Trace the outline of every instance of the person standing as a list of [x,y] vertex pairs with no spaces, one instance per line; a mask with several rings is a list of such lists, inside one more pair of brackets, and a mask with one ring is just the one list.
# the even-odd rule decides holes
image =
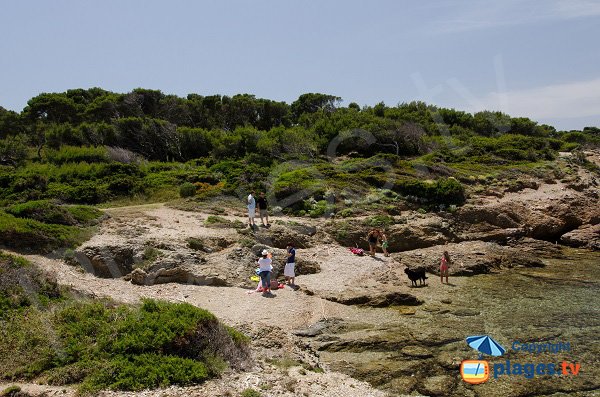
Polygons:
[[376,247],[378,242],[380,238],[380,231],[377,229],[373,229],[368,233],[367,238],[369,245],[369,247],[370,255],[374,257],[376,252]]
[[270,253],[266,249],[261,252],[262,257],[258,260],[259,270],[259,276],[261,279],[263,289],[263,293],[267,294],[271,294],[271,279],[272,263],[272,259],[268,257]]
[[256,202],[254,196],[254,191],[251,191],[247,198],[248,218],[248,223],[250,228],[254,230],[255,224],[254,220],[256,211]]
[[296,251],[294,247],[294,243],[290,241],[287,245],[287,258],[286,263],[284,269],[284,275],[286,279],[286,283],[290,285],[295,285],[295,259]]
[[[264,227],[270,227],[268,216],[268,203],[264,192],[261,192],[259,197],[257,201],[261,222]],[[266,219],[266,224],[265,222]]]
[[444,251],[443,254],[441,261],[440,268],[440,273],[441,283],[443,283],[443,279],[445,275],[446,278],[446,284],[448,284],[448,275],[449,271],[450,259],[448,251]]
[[385,257],[389,257],[389,253],[387,250],[387,249],[389,245],[387,237],[383,231],[381,231],[380,234],[381,244],[383,252]]

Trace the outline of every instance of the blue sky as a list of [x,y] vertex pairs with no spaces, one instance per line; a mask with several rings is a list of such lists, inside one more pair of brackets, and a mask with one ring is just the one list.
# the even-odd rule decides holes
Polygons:
[[418,99],[443,106],[472,111],[485,109],[505,111],[514,116],[524,116],[565,129],[578,129],[588,125],[600,125],[600,0],[392,1],[307,1],[265,0],[243,1],[63,0],[31,1],[3,0],[0,11],[0,107],[21,111],[28,99],[42,92],[61,92],[71,88],[99,87],[123,93],[139,86],[182,96],[192,92],[204,95],[246,93],[290,103],[304,92],[320,92],[337,95],[349,102],[372,105],[382,100],[389,105]]

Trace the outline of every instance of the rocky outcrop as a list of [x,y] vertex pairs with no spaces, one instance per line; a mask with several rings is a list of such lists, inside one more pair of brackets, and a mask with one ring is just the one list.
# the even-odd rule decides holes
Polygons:
[[132,283],[138,285],[151,285],[167,283],[175,283],[197,285],[220,286],[229,286],[227,280],[217,273],[212,273],[208,272],[204,274],[193,271],[183,266],[168,269],[160,268],[153,272],[148,273],[141,269],[136,269],[130,273],[129,277]]
[[600,250],[600,223],[593,225],[584,225],[572,231],[561,236],[560,241],[562,243],[574,247],[580,247],[589,248],[595,250]]
[[[521,266],[528,267],[543,267],[544,263],[535,255],[515,248],[501,246],[495,243],[478,241],[453,243],[447,245],[414,250],[394,254],[394,258],[408,268],[421,268],[431,273],[439,274],[440,259],[444,250],[448,251],[452,260],[449,270],[449,274],[457,276],[467,276],[484,273],[488,273],[491,269],[506,268]],[[406,277],[400,269],[395,268],[393,272],[383,272],[376,278],[383,282],[393,282],[399,278],[405,279]]]
[[520,251],[526,253],[543,258],[560,258],[564,257],[563,248],[561,245],[541,240],[537,240],[526,237],[525,238],[515,239],[510,239],[507,241],[507,245]]
[[[401,223],[392,225],[386,229],[390,251],[403,251],[443,244],[449,241],[453,241],[455,237],[449,221],[438,216],[432,214],[425,216],[415,216],[408,220],[408,223]],[[334,221],[325,225],[324,229],[335,241],[344,246],[351,247],[357,246],[363,249],[367,250],[369,247],[366,237],[369,231],[372,227],[365,226],[360,222],[338,221]]]
[[130,273],[133,270],[135,249],[130,245],[108,245],[106,246],[87,246],[75,252],[75,260],[88,272],[93,274],[98,277],[105,278],[118,278]]
[[375,288],[349,289],[334,295],[324,295],[323,298],[331,301],[347,305],[356,305],[374,307],[385,307],[401,305],[417,305],[422,304],[421,300],[411,294],[405,293],[390,289],[389,287],[381,286],[381,288]]
[[424,221],[418,220],[408,225],[403,224],[391,226],[387,233],[389,246],[389,250],[393,252],[410,250],[420,248],[424,248],[446,243],[452,239],[452,234],[448,222],[444,221],[440,218],[435,218]]
[[[159,249],[145,245],[124,244],[123,245],[89,246],[83,247],[75,253],[75,261],[87,271],[98,277],[109,278],[116,278],[123,277],[135,284],[142,285],[150,285],[175,282],[173,283],[220,286],[238,285],[243,279],[247,279],[253,268],[252,266],[243,269],[238,273],[233,272],[219,258],[209,261],[207,255],[194,250],[174,245]],[[153,256],[148,256],[148,248]]]
[[284,249],[290,241],[298,248],[308,248],[313,246],[312,239],[311,237],[316,233],[316,228],[298,224],[288,226],[274,225],[269,228],[259,228],[257,232],[253,235],[257,242],[269,246]]
[[187,239],[187,246],[191,249],[207,253],[211,253],[220,251],[234,244],[232,240],[222,237],[205,237],[199,236],[197,237],[191,237]]
[[454,379],[450,376],[446,375],[436,375],[428,378],[424,380],[422,387],[422,393],[429,396],[448,396],[452,395],[453,390],[455,383]]
[[582,193],[570,191],[558,196],[549,195],[534,202],[529,202],[516,200],[503,202],[493,205],[466,205],[459,209],[452,220],[453,226],[457,233],[457,240],[464,241],[477,239],[485,241],[504,241],[510,238],[525,236],[540,240],[555,241],[563,234],[587,223],[593,224],[600,222],[600,207],[596,205],[599,196],[596,191],[590,190]]

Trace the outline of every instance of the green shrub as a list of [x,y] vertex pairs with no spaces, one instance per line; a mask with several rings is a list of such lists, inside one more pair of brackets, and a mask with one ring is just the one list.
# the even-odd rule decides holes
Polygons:
[[62,206],[50,200],[38,200],[10,206],[5,209],[6,212],[20,218],[26,218],[36,220],[40,222],[54,224],[67,225],[71,226],[76,224],[85,225],[90,223],[101,217],[103,213],[95,208],[81,205],[77,206]]
[[341,217],[350,217],[354,215],[354,210],[351,208],[345,208],[337,213]]
[[394,218],[392,216],[386,215],[377,215],[368,218],[364,220],[364,225],[369,227],[382,228],[386,228],[396,223]]
[[[148,388],[196,384],[218,375],[229,363],[235,368],[249,358],[248,339],[233,329],[223,326],[211,313],[188,304],[178,304],[149,300],[144,300],[141,306],[135,307],[114,304],[110,302],[73,302],[61,308],[45,312],[34,310],[21,316],[17,315],[10,318],[6,330],[0,330],[0,336],[8,336],[0,340],[0,354],[12,349],[19,358],[10,360],[0,357],[0,369],[3,375],[21,378],[31,378],[44,374],[55,384],[81,383],[80,392],[95,392],[102,389],[111,389],[136,391]],[[17,331],[29,327],[38,334],[36,342],[28,331]],[[20,360],[21,355],[27,355],[27,360]],[[40,322],[46,323],[45,328],[38,326]],[[51,344],[48,338],[55,338]]]
[[0,239],[5,246],[18,249],[26,249],[38,252],[48,252],[54,249],[64,247],[72,247],[77,245],[84,241],[87,236],[87,231],[78,227],[54,224],[47,224],[34,220],[17,218],[0,210]]
[[441,178],[435,181],[424,181],[416,179],[406,179],[398,181],[393,189],[402,194],[419,198],[433,204],[463,204],[466,198],[464,188],[460,182],[453,178]]
[[11,397],[17,395],[21,390],[21,388],[19,386],[15,385],[8,387],[1,392],[0,393],[0,397]]
[[40,200],[38,201],[31,201],[21,204],[16,204],[5,209],[6,212],[20,218],[26,218],[35,220],[46,223],[66,225],[73,225],[77,224],[77,221],[73,215],[65,208],[60,206],[55,203],[48,200]]
[[97,220],[105,214],[101,211],[93,207],[82,205],[72,205],[63,207],[77,220],[78,224],[87,224],[92,223]]
[[91,181],[85,181],[77,184],[49,183],[45,196],[48,198],[58,198],[66,202],[72,203],[93,204],[101,203],[113,197],[108,188],[108,184]]
[[45,157],[47,161],[54,164],[75,163],[83,162],[92,163],[102,163],[109,162],[108,151],[103,147],[85,147],[63,146],[58,150],[45,150]]
[[334,206],[325,200],[320,200],[310,206],[308,213],[310,217],[315,218],[323,216],[328,216],[334,212]]
[[196,191],[196,187],[193,183],[187,182],[180,186],[179,191],[180,197],[185,198],[194,196]]
[[186,386],[201,383],[211,377],[206,366],[203,362],[186,358],[152,353],[147,353],[129,357],[125,356],[117,356],[89,376],[82,385],[82,392],[92,392],[104,389],[109,389],[133,391],[138,391],[150,388],[167,387],[171,385],[177,385]]
[[248,389],[243,390],[240,395],[242,397],[261,397],[261,394],[257,391],[251,388],[246,388]]

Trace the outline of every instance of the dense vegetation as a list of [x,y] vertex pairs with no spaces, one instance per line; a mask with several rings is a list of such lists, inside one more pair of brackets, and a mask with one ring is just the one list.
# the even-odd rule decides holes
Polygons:
[[185,385],[197,383],[218,375],[226,366],[241,367],[248,358],[247,338],[233,329],[222,325],[211,313],[187,304],[174,304],[147,300],[140,306],[117,305],[107,301],[76,301],[53,280],[22,258],[0,252],[0,380],[44,379],[48,383],[58,385],[78,383],[82,391],[94,391],[107,388],[125,390],[138,390],[174,384]]
[[[69,90],[63,93],[43,93],[31,99],[20,114],[0,108],[0,207],[29,201],[54,200],[71,204],[97,204],[128,199],[161,200],[195,196],[202,198],[218,195],[244,196],[251,188],[267,191],[271,204],[300,215],[322,216],[352,208],[355,202],[378,189],[391,192],[424,208],[463,204],[467,193],[464,185],[483,182],[507,170],[529,169],[550,164],[559,150],[576,150],[600,144],[600,128],[588,127],[581,131],[560,131],[525,118],[513,118],[503,113],[486,111],[473,114],[416,102],[387,106],[383,103],[361,107],[353,102],[344,108],[339,97],[316,93],[304,94],[291,104],[258,98],[251,95],[219,96],[189,95],[184,98],[140,88],[124,94],[93,88]],[[5,214],[15,215],[15,210],[0,213],[4,223],[14,221]],[[33,221],[54,222],[27,215]],[[69,225],[63,219],[58,224]]]

